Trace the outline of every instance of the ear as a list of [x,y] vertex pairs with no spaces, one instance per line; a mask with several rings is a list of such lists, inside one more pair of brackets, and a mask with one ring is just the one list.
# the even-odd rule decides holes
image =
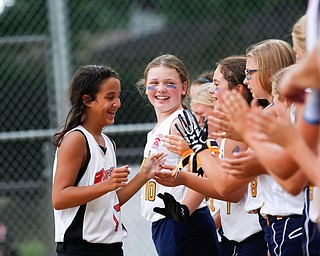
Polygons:
[[236,85],[235,89],[238,93],[243,94],[245,89],[244,90],[244,85],[243,84],[239,84],[237,85]]
[[91,103],[91,97],[90,96],[85,94],[86,95],[82,95],[82,101],[85,106],[90,107]]
[[188,84],[187,80],[186,82],[185,80],[182,85],[182,88],[181,95],[183,95],[183,96],[187,94]]

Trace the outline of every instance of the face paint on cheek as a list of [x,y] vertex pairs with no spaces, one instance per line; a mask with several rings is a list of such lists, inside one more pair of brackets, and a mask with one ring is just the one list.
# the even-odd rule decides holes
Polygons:
[[148,86],[148,90],[155,90],[156,88],[156,86]]
[[173,89],[177,89],[177,86],[175,85],[167,85],[167,88]]

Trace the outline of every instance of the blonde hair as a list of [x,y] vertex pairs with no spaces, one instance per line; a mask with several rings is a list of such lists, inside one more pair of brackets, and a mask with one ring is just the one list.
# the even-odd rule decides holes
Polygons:
[[291,35],[295,45],[302,51],[305,53],[306,51],[306,15],[301,16],[298,21],[293,26]]
[[296,66],[296,64],[294,64],[280,70],[272,76],[271,80],[272,82],[272,94],[273,96],[278,95],[278,97],[279,101],[283,102],[284,101],[284,97],[282,95],[280,91],[280,87],[279,85],[281,81],[287,72],[291,70],[292,68]]
[[295,64],[296,60],[295,58],[295,54],[290,44],[282,40],[274,39],[269,39],[260,42],[249,47],[246,54],[248,58],[252,57],[258,67],[259,72],[258,73],[260,82],[264,91],[271,96],[271,92],[272,88],[271,83],[271,78],[273,74],[285,67]]
[[191,105],[195,103],[198,104],[202,104],[207,106],[214,107],[214,105],[212,97],[210,92],[209,91],[209,90],[213,84],[214,83],[205,83],[201,85],[200,85],[195,94],[191,99]]

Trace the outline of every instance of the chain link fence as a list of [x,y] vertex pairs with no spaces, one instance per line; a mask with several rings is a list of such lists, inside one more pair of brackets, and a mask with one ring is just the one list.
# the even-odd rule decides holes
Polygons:
[[[57,128],[64,120],[67,109],[65,92],[72,74],[79,66],[87,64],[107,64],[118,71],[122,79],[122,108],[118,111],[115,125],[107,128],[106,132],[117,142],[118,164],[128,164],[134,166],[133,173],[137,170],[143,154],[143,147],[146,140],[146,132],[151,129],[156,119],[152,108],[139,94],[134,85],[142,76],[146,64],[161,53],[173,53],[183,60],[189,71],[191,81],[204,71],[213,70],[218,60],[232,54],[244,54],[246,47],[263,39],[272,38],[282,39],[291,43],[291,28],[295,21],[306,12],[307,1],[295,0],[265,0],[261,1],[249,0],[158,0],[88,0],[1,0],[0,5],[0,83],[0,219],[0,255],[39,256],[55,255],[54,235],[51,198],[52,165],[54,149],[50,141]],[[136,195],[124,208],[124,222],[129,228],[129,235],[124,241],[125,254],[130,256],[139,255],[156,255],[151,239],[150,226],[140,216],[139,195]]]

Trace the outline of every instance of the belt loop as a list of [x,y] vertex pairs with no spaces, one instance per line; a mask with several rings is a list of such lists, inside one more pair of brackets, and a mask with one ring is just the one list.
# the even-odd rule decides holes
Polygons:
[[266,217],[265,216],[267,223],[268,227],[270,227],[270,222],[267,214]]

